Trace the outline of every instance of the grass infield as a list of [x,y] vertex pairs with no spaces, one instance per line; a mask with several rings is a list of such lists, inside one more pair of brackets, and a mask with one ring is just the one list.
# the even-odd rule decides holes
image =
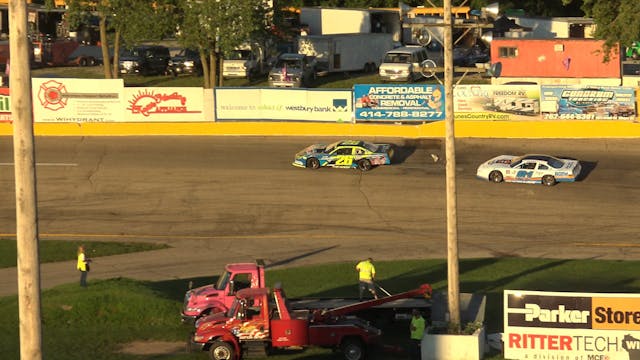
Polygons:
[[[206,354],[187,354],[180,351],[170,353],[133,355],[120,351],[133,342],[166,341],[180,343],[186,340],[192,328],[179,322],[179,312],[187,285],[191,281],[197,286],[212,283],[216,279],[214,274],[205,277],[154,282],[142,282],[122,278],[92,281],[87,289],[81,289],[74,283],[43,291],[42,298],[43,358],[69,360],[90,358],[94,360],[141,359],[207,359]],[[479,292],[487,295],[486,326],[488,333],[502,331],[502,291],[506,289],[581,292],[637,293],[640,289],[640,282],[636,275],[640,270],[640,261],[532,259],[522,258],[460,259],[460,291],[465,292]],[[353,263],[331,263],[325,265],[280,269],[267,269],[267,286],[280,281],[290,297],[327,297],[332,296],[353,297],[358,293]],[[432,284],[435,291],[446,291],[447,281],[446,260],[416,260],[410,261],[376,262],[378,281],[384,288],[393,293],[412,289],[425,282]],[[0,346],[3,350],[3,358],[19,358],[18,302],[16,296],[0,298]],[[328,350],[310,349],[301,352],[274,355],[270,359],[334,359],[337,355]],[[387,340],[403,346],[406,340],[406,324],[399,322],[386,329]],[[403,359],[406,357],[371,353],[373,359]],[[501,355],[493,354],[486,359],[501,359]],[[70,249],[75,249],[76,244],[70,243]]]

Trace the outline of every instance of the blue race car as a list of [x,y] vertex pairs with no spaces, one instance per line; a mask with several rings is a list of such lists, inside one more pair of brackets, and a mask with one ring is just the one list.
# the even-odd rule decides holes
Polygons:
[[314,169],[321,167],[352,168],[357,168],[362,171],[368,171],[374,166],[391,164],[391,160],[393,156],[393,148],[391,144],[375,144],[364,141],[356,140],[343,140],[328,145],[324,144],[315,144],[308,147],[299,152],[295,155],[295,159],[292,165],[299,167]]

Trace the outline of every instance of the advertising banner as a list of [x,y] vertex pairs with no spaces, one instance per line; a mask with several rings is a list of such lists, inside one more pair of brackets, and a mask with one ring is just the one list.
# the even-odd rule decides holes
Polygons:
[[635,96],[635,90],[631,87],[595,87],[552,85],[542,85],[541,90],[541,111],[544,119],[553,120],[632,120],[636,119]]
[[444,89],[442,85],[424,84],[390,84],[386,85],[354,85],[355,121],[394,122],[403,121],[420,122],[440,120],[445,119]]
[[454,88],[454,111],[456,120],[540,120],[540,87],[537,85],[490,85],[456,85]]
[[509,359],[548,359],[621,360],[640,360],[640,294],[573,293],[504,290],[504,358]]
[[10,99],[10,95],[9,97],[10,92],[9,88],[2,87],[4,88],[0,88],[0,122],[12,122],[11,112]]
[[211,121],[210,119],[205,119],[204,114],[203,89],[198,87],[180,87],[174,88],[158,87],[148,88],[124,88],[124,95],[125,103],[124,121],[129,122],[186,122]]
[[215,88],[214,92],[215,104],[215,121],[252,121],[273,120],[298,121],[347,122],[351,122],[353,110],[352,105],[352,95],[350,90],[338,90],[251,88]]
[[124,112],[123,95],[124,83],[122,79],[104,79],[32,78],[32,89],[34,116],[35,122],[110,122],[123,121]]

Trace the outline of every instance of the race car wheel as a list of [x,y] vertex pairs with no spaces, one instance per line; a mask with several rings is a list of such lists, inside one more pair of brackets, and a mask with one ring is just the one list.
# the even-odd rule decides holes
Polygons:
[[501,172],[493,170],[489,175],[489,179],[490,181],[495,183],[499,183],[503,181],[503,176]]
[[210,358],[213,360],[230,360],[235,358],[234,350],[232,346],[228,343],[223,341],[216,341],[211,344],[210,350]]
[[552,186],[556,184],[556,180],[554,176],[550,175],[544,175],[542,179],[542,183],[547,186]]
[[316,158],[309,158],[306,162],[306,167],[309,168],[314,169],[318,169],[320,166],[319,160]]
[[371,162],[367,159],[362,159],[358,161],[357,164],[358,169],[364,172],[369,170],[373,167],[372,166]]
[[353,338],[348,338],[343,341],[341,345],[341,350],[343,353],[345,360],[361,360],[365,358],[365,349],[362,343],[359,339]]

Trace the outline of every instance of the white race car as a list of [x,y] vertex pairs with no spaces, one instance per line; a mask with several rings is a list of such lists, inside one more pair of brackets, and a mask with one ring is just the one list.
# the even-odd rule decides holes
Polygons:
[[548,186],[552,186],[559,182],[575,182],[581,171],[581,166],[578,160],[559,158],[547,155],[534,154],[522,155],[524,156],[505,155],[501,155],[491,159],[482,164],[478,167],[476,176],[481,179],[491,181],[497,183],[503,182],[530,183],[541,183]]

